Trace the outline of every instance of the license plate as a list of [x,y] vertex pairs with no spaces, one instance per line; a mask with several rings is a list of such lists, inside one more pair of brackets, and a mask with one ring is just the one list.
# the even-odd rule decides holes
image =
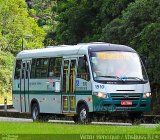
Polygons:
[[132,106],[132,101],[130,100],[123,100],[125,101],[121,101],[121,105],[126,106]]

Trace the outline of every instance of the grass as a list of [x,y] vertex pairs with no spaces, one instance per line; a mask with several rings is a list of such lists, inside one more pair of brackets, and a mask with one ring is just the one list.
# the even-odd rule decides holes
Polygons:
[[7,104],[12,104],[12,94],[11,93],[8,93],[4,94],[0,94],[0,104],[4,104],[4,97],[7,97]]
[[[51,140],[88,140],[92,139],[97,140],[110,139],[114,140],[123,139],[121,140],[135,139],[134,136],[138,137],[140,133],[141,134],[139,138],[144,137],[144,139],[149,140],[151,135],[153,137],[153,134],[159,134],[160,134],[160,126],[156,128],[147,128],[140,126],[116,126],[96,125],[85,125],[65,124],[45,123],[33,123],[7,122],[0,122],[0,134],[2,134],[2,139],[7,139],[11,138],[23,140]],[[157,136],[155,135],[156,136],[151,139],[157,138]],[[159,135],[158,136],[158,140],[160,138]],[[49,134],[50,135],[45,135],[45,134]],[[145,136],[143,135],[146,134]]]
[[65,124],[46,123],[32,123],[24,122],[26,123],[14,122],[0,122],[0,133],[3,134],[160,134],[160,128],[159,126],[155,128],[146,128],[142,126],[115,126],[97,125],[83,125]]

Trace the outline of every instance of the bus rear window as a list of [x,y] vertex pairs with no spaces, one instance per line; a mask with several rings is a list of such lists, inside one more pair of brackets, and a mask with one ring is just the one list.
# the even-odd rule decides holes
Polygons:
[[20,74],[21,64],[21,60],[17,60],[16,63],[15,72],[14,79],[20,79]]

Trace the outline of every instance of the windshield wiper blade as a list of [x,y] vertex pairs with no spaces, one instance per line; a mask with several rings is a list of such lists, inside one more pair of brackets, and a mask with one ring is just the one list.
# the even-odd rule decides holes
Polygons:
[[98,76],[95,78],[99,77],[112,78],[125,82],[127,79],[135,79],[143,82],[144,80],[138,77],[125,77],[111,76],[107,75],[105,76]]
[[98,76],[96,77],[101,77],[110,78],[114,78],[119,80],[123,80],[119,77],[117,76],[111,76],[105,75],[107,76]]
[[135,79],[140,81],[144,81],[144,80],[138,77],[126,77],[126,79]]

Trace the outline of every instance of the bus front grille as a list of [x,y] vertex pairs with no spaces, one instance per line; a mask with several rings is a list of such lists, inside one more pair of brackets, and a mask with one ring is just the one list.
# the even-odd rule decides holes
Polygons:
[[128,93],[130,94],[126,93],[127,94],[119,93],[113,93],[115,94],[110,94],[110,95],[113,101],[114,100],[139,100],[141,96],[141,94],[139,93]]

